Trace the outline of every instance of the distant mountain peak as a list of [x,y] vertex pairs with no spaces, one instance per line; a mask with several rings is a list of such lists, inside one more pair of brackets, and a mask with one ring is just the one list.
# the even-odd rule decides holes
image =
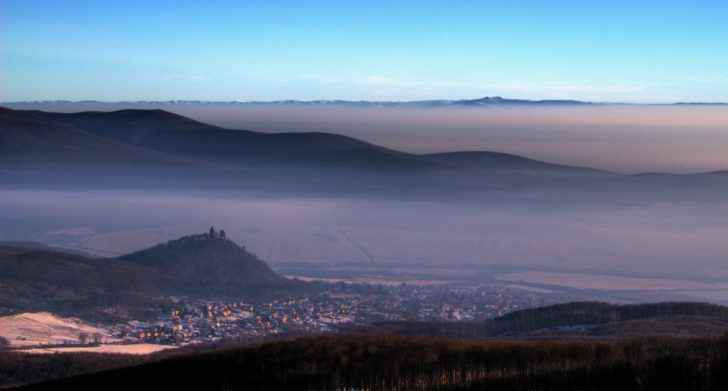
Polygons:
[[563,99],[557,100],[537,100],[515,99],[509,99],[498,96],[491,97],[487,96],[482,98],[466,100],[460,100],[452,101],[452,104],[457,105],[471,106],[476,105],[503,105],[501,104],[510,105],[508,104],[515,105],[591,105],[595,103],[576,100],[567,100]]

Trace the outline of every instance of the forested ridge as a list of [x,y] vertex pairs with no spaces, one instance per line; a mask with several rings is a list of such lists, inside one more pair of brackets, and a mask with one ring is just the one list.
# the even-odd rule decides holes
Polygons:
[[170,390],[290,390],[479,390],[483,389],[516,390],[707,390],[728,389],[728,337],[679,339],[657,338],[605,341],[492,340],[480,341],[383,335],[330,335],[267,343],[256,347],[223,349],[173,357],[145,364],[83,375],[22,387],[27,390],[54,389],[97,390],[157,389]]
[[360,331],[396,334],[459,338],[474,338],[569,334],[600,336],[651,336],[657,335],[678,336],[722,335],[728,332],[728,307],[705,303],[683,302],[669,302],[638,304],[612,304],[601,302],[573,302],[517,311],[482,322],[425,322],[405,321],[383,322],[352,330]]

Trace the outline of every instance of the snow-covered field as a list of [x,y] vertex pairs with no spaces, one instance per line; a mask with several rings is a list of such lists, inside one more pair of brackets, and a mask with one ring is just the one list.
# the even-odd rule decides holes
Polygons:
[[8,340],[12,346],[28,346],[70,343],[78,343],[80,334],[85,332],[91,337],[96,333],[104,343],[119,341],[112,337],[106,329],[90,325],[73,318],[62,318],[47,312],[39,312],[37,313],[23,313],[11,316],[0,317],[0,335]]
[[84,347],[63,347],[41,348],[34,348],[19,350],[19,351],[27,353],[61,353],[78,352],[101,353],[137,354],[151,354],[163,350],[176,348],[176,346],[139,343],[141,344],[125,344],[103,345]]
[[[0,336],[5,337],[18,352],[33,353],[78,352],[105,353],[138,354],[148,354],[167,349],[172,349],[176,346],[140,343],[136,344],[117,344],[122,341],[112,337],[106,329],[90,325],[78,319],[72,318],[62,318],[47,312],[40,312],[36,313],[23,313],[11,316],[0,317]],[[78,344],[80,333],[87,333],[92,339],[95,333],[100,339],[101,345],[77,346],[60,346],[65,343]],[[55,345],[51,347],[42,347],[42,345]]]

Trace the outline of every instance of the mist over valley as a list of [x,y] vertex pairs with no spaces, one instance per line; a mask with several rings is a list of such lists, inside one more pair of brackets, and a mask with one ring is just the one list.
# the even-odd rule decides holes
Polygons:
[[[282,271],[307,278],[331,278],[330,270],[313,273],[289,265],[366,265],[375,279],[422,280],[416,273],[392,276],[390,270],[403,267],[437,266],[440,270],[474,267],[483,280],[501,278],[533,287],[554,286],[572,289],[570,274],[664,279],[664,286],[650,286],[630,293],[606,284],[584,297],[608,298],[612,289],[628,300],[652,299],[658,291],[670,299],[703,299],[718,302],[728,299],[728,273],[723,265],[728,246],[724,238],[728,225],[723,217],[728,211],[728,174],[721,172],[627,174],[606,169],[638,158],[619,155],[630,149],[613,147],[608,138],[624,144],[649,142],[648,134],[661,137],[660,154],[641,153],[644,162],[670,152],[671,138],[684,149],[681,139],[697,135],[703,151],[682,160],[681,167],[713,167],[709,149],[722,146],[709,141],[721,135],[710,127],[720,126],[723,116],[717,107],[647,106],[531,106],[421,109],[291,105],[163,104],[163,108],[215,119],[218,124],[254,124],[262,130],[289,131],[284,133],[229,130],[159,110],[94,111],[71,114],[3,109],[4,164],[0,174],[5,185],[0,200],[3,221],[0,238],[7,241],[36,241],[97,256],[118,256],[214,226],[225,227],[230,237]],[[548,152],[556,139],[566,162],[575,142],[589,142],[609,151],[590,155],[597,162],[607,159],[610,164],[573,166],[556,159],[547,162],[490,149],[477,153],[477,139],[490,140],[497,146],[505,139],[517,149],[535,143]],[[385,126],[390,132],[370,131],[370,138],[413,143],[401,150],[330,133],[304,132],[318,126],[355,135],[367,126]],[[465,152],[417,151],[428,137],[448,137],[455,145],[470,146]],[[114,104],[60,104],[48,106],[65,110],[79,106],[112,109]],[[516,273],[533,271],[555,273],[520,279]],[[602,128],[632,125],[636,134]],[[656,128],[645,127],[649,118],[658,118]],[[355,271],[336,276],[356,280]],[[689,124],[686,118],[701,118],[698,124]],[[480,122],[478,133],[467,132]],[[456,125],[444,128],[446,119]]]

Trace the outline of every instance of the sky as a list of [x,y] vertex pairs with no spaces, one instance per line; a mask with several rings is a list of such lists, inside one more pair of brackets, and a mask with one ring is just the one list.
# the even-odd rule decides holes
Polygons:
[[527,99],[575,99],[595,101],[657,103],[681,101],[728,102],[728,4],[725,0],[640,2],[615,0],[606,2],[580,1],[334,1],[86,1],[4,0],[0,2],[0,101],[45,100],[269,100],[292,99],[405,100],[474,98],[488,95]]

